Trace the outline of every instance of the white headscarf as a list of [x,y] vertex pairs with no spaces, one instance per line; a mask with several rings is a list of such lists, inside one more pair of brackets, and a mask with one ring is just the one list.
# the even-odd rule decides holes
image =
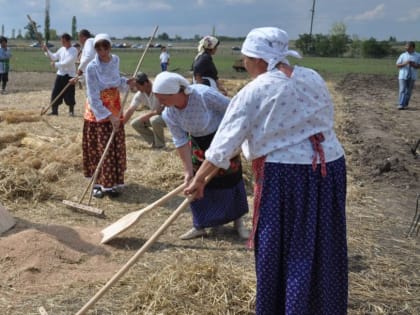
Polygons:
[[160,73],[156,76],[154,80],[152,89],[153,93],[164,94],[175,94],[179,92],[181,87],[184,87],[184,94],[190,94],[191,90],[189,81],[182,76],[176,73],[165,71]]
[[109,42],[111,46],[112,44],[112,43],[111,39],[109,35],[105,33],[99,33],[101,34],[97,34],[94,39],[94,46],[95,46],[97,42],[101,40],[105,40]]
[[300,54],[296,51],[288,49],[288,42],[289,40],[287,32],[275,27],[262,27],[260,28],[255,28],[249,32],[242,46],[241,53],[245,56],[262,59],[268,63],[267,71],[273,70],[278,62],[288,63],[286,56],[292,56],[297,58],[301,58]]
[[203,37],[199,42],[198,47],[197,46],[198,53],[195,58],[196,59],[202,54],[204,53],[206,49],[212,49],[216,48],[219,43],[219,41],[216,37],[208,35],[208,36]]

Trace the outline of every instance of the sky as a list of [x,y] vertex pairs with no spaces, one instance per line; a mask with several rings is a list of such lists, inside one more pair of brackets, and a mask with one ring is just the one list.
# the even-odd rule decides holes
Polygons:
[[[116,38],[131,36],[150,37],[157,25],[157,34],[167,33],[170,37],[194,38],[197,34],[200,37],[211,34],[236,37],[244,37],[254,27],[273,26],[281,28],[287,31],[291,40],[298,38],[300,34],[309,34],[312,25],[312,34],[329,34],[334,24],[343,23],[346,27],[346,34],[352,37],[356,36],[360,39],[368,39],[372,37],[378,40],[388,40],[391,36],[400,41],[412,40],[420,42],[420,0],[259,0],[95,0],[50,0],[50,28],[56,30],[59,35],[65,32],[71,33],[72,17],[76,17],[78,30],[84,28],[94,33],[107,33]],[[19,30],[24,34],[28,14],[41,26],[39,30],[43,31],[44,27],[46,0],[0,0],[0,23],[4,28],[4,36],[10,37],[14,28],[16,36]]]

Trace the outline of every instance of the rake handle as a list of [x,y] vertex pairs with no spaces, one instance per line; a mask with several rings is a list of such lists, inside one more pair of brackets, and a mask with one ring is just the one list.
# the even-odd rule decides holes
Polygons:
[[187,207],[191,200],[189,198],[185,198],[185,199],[182,203],[159,228],[146,242],[136,253],[116,274],[95,294],[75,315],[80,315],[85,314],[87,310],[97,302],[115,282],[117,282],[130,268],[147,250],[158,238],[172,223],[184,210]]
[[46,108],[42,108],[41,111],[41,116],[45,114],[52,105],[62,96],[72,83],[70,82],[68,82],[60,92],[50,103]]
[[[189,204],[190,202],[194,200],[194,195],[184,198],[184,200],[178,207],[158,229],[146,242],[126,264],[103,286],[75,315],[82,315],[102,297],[110,287],[124,275],[130,268],[146,251],[158,238],[175,220]],[[206,184],[214,176],[218,173],[218,168],[216,168],[205,178]]]
[[[79,201],[79,203],[81,203],[85,196],[90,186],[95,184],[98,176],[101,169],[106,156],[109,150],[111,144],[115,136],[116,131],[114,128],[107,143],[100,160],[95,170],[95,172],[86,188]],[[90,205],[93,193],[91,193],[89,198],[88,205]]]

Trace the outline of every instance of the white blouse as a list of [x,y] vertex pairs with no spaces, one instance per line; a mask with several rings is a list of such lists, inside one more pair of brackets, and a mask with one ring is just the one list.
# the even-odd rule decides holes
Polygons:
[[96,53],[96,51],[94,47],[94,38],[87,38],[82,48],[82,51],[80,59],[80,63],[78,69],[79,70],[80,70],[84,73],[89,62],[95,57]]
[[46,52],[48,56],[51,60],[56,61],[54,65],[57,70],[57,75],[63,76],[68,74],[71,78],[76,76],[76,65],[77,57],[78,53],[76,47],[71,47],[67,48],[65,47],[61,47],[54,53],[48,50]]
[[205,153],[206,159],[219,167],[227,169],[229,165],[229,159],[235,155],[241,146],[245,158],[252,160],[266,155],[266,162],[294,164],[311,164],[314,153],[309,137],[320,132],[324,134],[325,140],[321,143],[325,154],[326,162],[335,160],[344,155],[344,151],[334,132],[334,112],[332,100],[324,80],[313,70],[296,65],[290,79],[282,72],[276,69],[262,74],[246,85],[231,101],[210,147]]
[[115,55],[112,55],[111,61],[107,63],[101,62],[97,54],[94,59],[89,63],[86,69],[86,77],[87,95],[90,107],[98,121],[107,118],[111,113],[103,104],[100,95],[101,91],[111,88],[118,88],[122,92],[128,91],[127,78],[121,77],[119,69],[119,57]]
[[162,114],[162,116],[172,135],[174,145],[178,148],[184,145],[189,141],[188,136],[189,134],[196,137],[205,136],[214,133],[217,129],[229,103],[230,99],[214,89],[202,84],[193,84],[188,87],[193,91],[189,95],[187,106],[182,109],[178,109],[174,106],[166,107]]

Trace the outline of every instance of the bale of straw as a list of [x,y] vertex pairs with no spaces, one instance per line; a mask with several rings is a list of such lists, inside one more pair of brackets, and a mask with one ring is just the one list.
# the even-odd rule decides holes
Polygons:
[[41,116],[37,113],[29,111],[8,111],[1,114],[0,115],[0,121],[4,121],[9,124],[17,124],[23,122],[36,122],[41,120]]
[[26,136],[26,133],[24,132],[20,132],[16,133],[8,133],[1,135],[0,136],[0,149],[4,149],[7,145],[19,142],[20,140]]

